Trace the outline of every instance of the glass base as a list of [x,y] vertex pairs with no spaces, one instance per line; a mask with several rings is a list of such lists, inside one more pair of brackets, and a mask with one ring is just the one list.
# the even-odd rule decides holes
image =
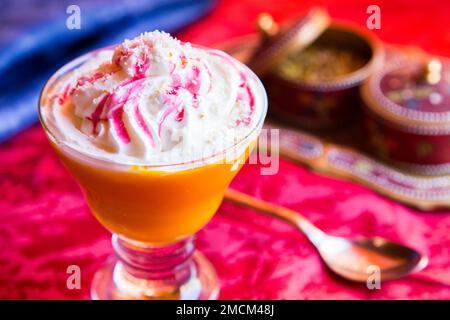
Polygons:
[[199,252],[194,250],[193,241],[189,239],[176,244],[163,247],[147,247],[125,240],[114,235],[112,243],[118,257],[109,260],[103,268],[96,272],[91,285],[91,297],[95,300],[212,300],[217,299],[219,291],[219,285],[216,273],[210,262]]

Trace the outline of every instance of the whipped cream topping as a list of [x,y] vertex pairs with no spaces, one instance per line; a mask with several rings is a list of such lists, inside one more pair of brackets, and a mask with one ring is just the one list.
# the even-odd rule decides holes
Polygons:
[[223,52],[195,47],[187,43],[182,43],[163,32],[157,31],[143,34],[132,40],[127,40],[114,49],[100,51],[91,59],[58,81],[51,97],[41,111],[45,123],[58,139],[83,152],[114,161],[153,164],[168,164],[198,160],[218,153],[242,140],[254,129],[261,116],[265,93],[255,75],[238,62]]

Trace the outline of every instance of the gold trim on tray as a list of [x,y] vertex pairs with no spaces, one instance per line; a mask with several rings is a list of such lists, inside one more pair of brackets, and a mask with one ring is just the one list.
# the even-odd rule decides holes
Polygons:
[[[280,155],[284,158],[306,165],[312,169],[330,176],[335,176],[362,184],[379,193],[393,199],[422,210],[432,210],[450,207],[450,176],[434,177],[420,176],[407,173],[382,163],[354,149],[325,142],[313,135],[304,133],[298,130],[288,128],[272,123],[267,123],[265,129],[279,129]],[[270,146],[270,143],[263,141],[260,145]],[[264,135],[259,139],[265,139]]]

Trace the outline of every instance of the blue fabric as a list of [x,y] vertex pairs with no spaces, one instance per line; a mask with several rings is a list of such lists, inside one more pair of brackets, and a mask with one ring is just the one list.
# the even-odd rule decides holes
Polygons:
[[[45,82],[56,69],[82,53],[93,49],[120,42],[126,38],[132,38],[142,32],[155,30],[155,29],[173,32],[202,16],[212,8],[214,0],[79,0],[75,1],[71,0],[1,0],[0,11],[0,142],[4,140],[33,123],[37,120],[37,104],[40,91]],[[79,6],[81,13],[81,29],[69,30],[65,24],[71,13],[66,13],[67,7],[72,4]]]

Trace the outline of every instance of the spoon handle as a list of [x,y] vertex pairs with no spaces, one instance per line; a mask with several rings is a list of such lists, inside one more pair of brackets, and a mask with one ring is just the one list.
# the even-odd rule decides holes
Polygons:
[[230,188],[229,187],[225,193],[225,200],[233,203],[237,205],[253,209],[285,221],[298,228],[315,244],[318,244],[318,242],[325,234],[320,229],[315,226],[299,213],[293,210],[264,201]]

